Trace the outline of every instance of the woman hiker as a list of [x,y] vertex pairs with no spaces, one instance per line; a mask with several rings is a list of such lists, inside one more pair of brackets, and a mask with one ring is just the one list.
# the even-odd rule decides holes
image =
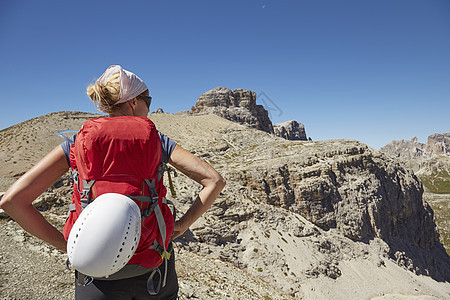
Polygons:
[[[156,259],[159,266],[151,267],[150,261],[155,261],[155,251],[150,251],[146,239],[153,234],[150,229],[145,235],[144,225],[138,248],[129,263],[133,261],[137,267],[131,272],[124,273],[120,271],[109,278],[95,278],[88,284],[80,284],[80,275],[76,270],[75,299],[177,299],[178,284],[171,241],[182,234],[204,213],[208,210],[225,185],[224,179],[209,165],[183,148],[161,133],[151,134],[152,123],[147,118],[151,101],[148,88],[138,76],[118,66],[110,66],[98,80],[87,88],[87,93],[98,109],[108,114],[110,118],[100,118],[86,121],[82,130],[103,138],[102,143],[117,143],[127,146],[106,153],[106,159],[94,160],[90,166],[98,166],[88,171],[98,173],[96,168],[108,169],[102,175],[104,179],[113,175],[107,173],[121,163],[139,170],[129,172],[129,174],[147,172],[152,160],[147,158],[155,153],[144,153],[153,146],[162,149],[158,157],[162,166],[168,163],[203,186],[195,201],[186,213],[176,221],[167,217],[167,206],[161,202],[166,190],[156,178],[154,190],[160,202],[167,225],[167,240],[162,242],[161,251],[164,247],[164,254]],[[26,231],[64,252],[67,251],[67,241],[71,227],[80,213],[83,200],[88,203],[109,189],[119,189],[110,182],[94,182],[92,186],[87,187],[86,181],[76,180],[74,184],[74,192],[72,208],[69,217],[62,233],[47,221],[40,212],[33,207],[32,202],[70,169],[72,173],[87,168],[78,157],[82,151],[95,151],[81,148],[86,147],[88,141],[81,145],[81,132],[73,136],[54,149],[11,186],[0,201],[0,207]],[[165,274],[165,284],[155,295],[155,291],[150,291],[147,286],[150,274],[155,268],[159,268],[160,274]],[[125,137],[114,137],[115,128],[119,131],[126,132]],[[143,138],[142,132],[148,131],[155,139]],[[140,196],[147,196],[153,192],[144,188]],[[149,207],[149,203],[136,201],[141,208]],[[88,191],[83,195],[78,192],[82,188]],[[106,134],[98,134],[104,128]],[[131,177],[123,180],[132,182]],[[144,183],[139,183],[141,191]],[[133,153],[127,155],[127,150]],[[134,183],[128,183],[132,188]]]

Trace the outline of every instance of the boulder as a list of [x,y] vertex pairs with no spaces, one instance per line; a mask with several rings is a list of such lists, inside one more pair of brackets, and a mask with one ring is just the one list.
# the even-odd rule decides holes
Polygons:
[[161,108],[160,108],[156,109],[156,110],[151,113],[153,114],[160,113],[164,113],[164,110]]

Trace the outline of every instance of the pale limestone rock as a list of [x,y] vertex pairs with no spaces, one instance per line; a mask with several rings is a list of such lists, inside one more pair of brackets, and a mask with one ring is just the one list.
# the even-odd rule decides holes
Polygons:
[[290,120],[292,121],[287,121],[282,123],[278,123],[273,125],[275,135],[284,138],[288,140],[305,140],[306,142],[307,138],[306,133],[304,125],[294,120]]
[[425,147],[425,151],[428,153],[439,154],[449,154],[450,156],[450,133],[445,133],[441,134],[434,134],[429,136]]
[[273,133],[273,128],[272,123],[269,118],[267,110],[261,105],[256,105],[256,93],[248,90],[240,89],[231,90],[224,87],[219,87],[202,94],[198,99],[196,105],[191,108],[191,115],[208,114],[214,114],[234,122],[245,125],[252,128],[256,128],[269,133]]
[[380,149],[383,152],[389,155],[389,156],[399,158],[406,166],[414,171],[418,175],[430,175],[443,172],[450,173],[450,133],[437,133],[429,136],[426,144],[418,142],[416,137],[410,141],[406,140],[395,140]]

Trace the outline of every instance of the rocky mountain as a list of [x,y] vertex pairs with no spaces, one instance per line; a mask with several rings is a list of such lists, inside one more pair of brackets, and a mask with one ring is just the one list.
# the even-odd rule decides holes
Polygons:
[[435,155],[450,155],[450,133],[437,133],[429,136],[426,144],[418,142],[417,136],[409,140],[394,140],[390,143],[380,149],[383,152],[391,156],[400,158],[406,160],[421,157],[431,157]]
[[414,171],[422,180],[427,189],[434,192],[441,193],[450,193],[450,133],[437,133],[429,136],[425,144],[418,142],[416,137],[411,140],[395,140],[380,149],[383,152],[390,156],[399,158],[406,166]]
[[[316,142],[283,140],[271,134],[231,122],[215,115],[174,115],[159,113],[150,115],[159,130],[216,168],[227,179],[227,186],[209,211],[182,236],[176,240],[177,265],[182,299],[388,299],[447,299],[450,295],[450,266],[449,257],[439,239],[433,209],[422,199],[423,189],[420,180],[399,161],[356,141],[334,140]],[[26,293],[40,295],[39,299],[51,299],[60,295],[71,295],[72,283],[71,276],[59,277],[58,281],[51,281],[42,269],[55,273],[62,273],[64,257],[20,231],[12,222],[0,221],[2,236],[0,264],[0,297],[25,298]],[[10,183],[61,141],[56,138],[55,132],[64,129],[79,129],[83,121],[96,115],[80,113],[61,112],[37,118],[0,131],[0,188],[4,190]],[[67,205],[70,201],[70,183],[66,177],[41,196],[36,204],[58,227],[63,225]],[[174,180],[177,196],[171,197],[180,212],[186,211],[202,187],[180,173]],[[13,270],[40,270],[36,290],[27,282],[28,275],[7,276]],[[53,284],[64,290],[58,294],[52,293]],[[37,262],[47,256],[47,263],[44,268]],[[21,251],[34,257],[23,260]],[[42,290],[51,294],[42,296]]]
[[268,111],[261,105],[256,104],[257,97],[255,92],[243,89],[237,89],[233,90],[223,87],[218,87],[201,95],[197,100],[196,105],[191,108],[190,114],[195,115],[214,114],[226,119],[249,127],[258,129],[287,139],[298,140],[307,140],[304,126],[296,121],[290,121],[273,125],[269,117]]
[[424,153],[425,144],[419,142],[416,136],[410,140],[394,140],[390,143],[379,149],[383,152],[391,156],[406,160],[418,157],[423,157]]

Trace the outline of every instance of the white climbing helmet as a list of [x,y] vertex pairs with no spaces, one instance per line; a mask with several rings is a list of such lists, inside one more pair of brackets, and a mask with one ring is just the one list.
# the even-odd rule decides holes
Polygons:
[[133,255],[139,242],[141,233],[141,214],[139,208],[135,202],[128,197],[117,193],[107,193],[98,197],[84,209],[73,226],[68,239],[67,252],[69,260],[73,267],[83,274],[94,277],[106,277],[115,273],[125,266]]

